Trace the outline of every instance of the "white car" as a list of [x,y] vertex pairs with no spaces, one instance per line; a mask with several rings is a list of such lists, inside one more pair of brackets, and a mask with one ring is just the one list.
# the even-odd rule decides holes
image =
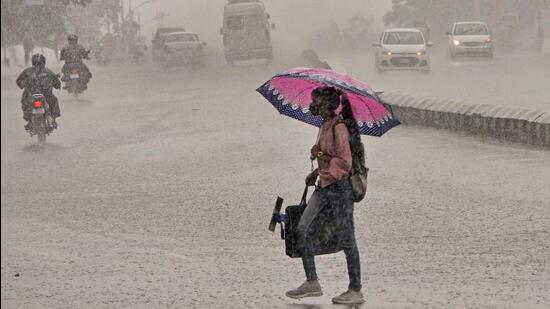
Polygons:
[[394,70],[417,70],[426,72],[430,72],[430,52],[429,48],[434,44],[431,42],[426,42],[422,33],[419,29],[409,28],[395,28],[385,30],[379,41],[372,44],[376,47],[375,58],[375,67],[377,71]]
[[204,52],[204,47],[207,43],[200,41],[198,34],[191,32],[171,32],[173,33],[166,34],[164,38],[164,45],[161,52],[161,58],[166,65],[177,63],[192,65],[202,65],[205,57]]
[[450,32],[446,32],[449,38],[448,42],[449,48],[449,54],[452,59],[458,56],[482,56],[493,57],[493,44],[489,29],[486,23],[482,22],[457,22],[453,24]]

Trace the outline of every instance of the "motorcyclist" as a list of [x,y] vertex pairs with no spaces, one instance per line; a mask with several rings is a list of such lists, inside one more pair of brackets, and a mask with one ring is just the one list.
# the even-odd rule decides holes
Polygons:
[[52,117],[52,124],[55,128],[57,124],[54,119],[60,116],[60,110],[57,98],[53,95],[52,88],[60,89],[61,83],[58,76],[45,67],[46,63],[46,58],[41,54],[34,54],[31,59],[32,67],[27,68],[20,74],[16,80],[16,84],[22,89],[24,89],[21,100],[23,113],[23,119],[29,122],[25,125],[25,129],[29,130],[32,110],[33,95],[38,93],[43,94],[50,108],[50,113]]
[[76,65],[81,73],[81,78],[83,83],[81,86],[83,90],[87,89],[87,84],[92,77],[91,73],[87,66],[83,63],[82,59],[90,59],[89,56],[90,50],[86,50],[83,46],[78,44],[78,37],[74,34],[69,34],[67,40],[68,38],[68,44],[61,49],[60,56],[60,61],[66,61],[62,69],[63,75],[63,81],[65,82],[70,73],[69,71],[71,66]]

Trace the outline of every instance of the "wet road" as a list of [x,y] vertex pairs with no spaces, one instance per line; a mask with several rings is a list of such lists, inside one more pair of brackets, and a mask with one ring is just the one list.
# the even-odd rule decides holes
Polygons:
[[550,55],[544,55],[536,53],[497,53],[494,59],[467,57],[450,60],[440,46],[431,53],[431,70],[430,74],[410,71],[393,71],[378,73],[374,71],[374,55],[368,52],[348,55],[333,55],[328,52],[324,55],[328,60],[345,69],[350,74],[369,82],[372,87],[379,91],[398,91],[408,94],[433,98],[452,99],[475,104],[487,104],[511,107],[544,110],[550,110]]
[[[164,72],[154,66],[97,68],[89,90],[78,102],[60,93],[62,116],[58,130],[49,138],[45,151],[39,151],[24,131],[12,75],[2,75],[1,154],[2,308],[333,308],[329,300],[347,287],[344,253],[316,258],[325,297],[295,301],[285,297],[283,292],[302,283],[301,261],[286,258],[280,235],[267,232],[267,224],[277,194],[285,198],[285,205],[298,202],[309,167],[308,151],[316,136],[316,129],[280,115],[253,90],[283,65],[246,64],[231,68],[215,63],[204,71],[186,72],[175,70]],[[550,233],[549,152],[440,131],[399,126],[380,139],[364,137],[371,174],[367,200],[357,205],[355,215],[367,303],[359,308],[548,308]]]

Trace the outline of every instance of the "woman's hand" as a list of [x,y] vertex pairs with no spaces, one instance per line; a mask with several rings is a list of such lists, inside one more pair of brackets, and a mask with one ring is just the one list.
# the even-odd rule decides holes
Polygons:
[[318,170],[315,170],[308,175],[305,180],[306,186],[314,186],[318,176]]
[[330,161],[332,157],[324,152],[323,153],[319,144],[315,144],[311,149],[311,158],[315,159],[316,158],[323,161]]
[[316,145],[312,146],[311,150],[310,150],[312,158],[317,158],[320,152],[322,154],[321,148],[319,144],[314,144]]

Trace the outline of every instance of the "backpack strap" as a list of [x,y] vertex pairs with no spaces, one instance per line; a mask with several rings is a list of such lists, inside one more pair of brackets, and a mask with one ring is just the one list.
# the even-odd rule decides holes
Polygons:
[[[338,115],[338,119],[334,125],[332,126],[333,142],[335,142],[335,127],[339,124],[344,124],[345,126],[345,121],[339,116]],[[349,134],[348,141],[349,142],[351,142],[350,138],[351,138],[351,135]],[[350,144],[350,150],[351,148],[351,143]],[[348,134],[349,132],[349,130],[348,129]],[[347,125],[346,128],[347,130]]]
[[[349,135],[348,140],[352,157],[352,168],[351,173],[352,175],[357,172],[361,172],[365,170],[365,169],[368,170],[369,169],[365,167],[364,162],[359,162],[357,167],[354,158],[354,150],[351,143],[351,134],[348,129],[348,131]],[[332,129],[333,137],[334,142],[335,140],[335,129],[336,125],[341,124],[339,123],[345,124],[345,122],[339,115],[339,118],[333,126]],[[361,141],[361,145],[363,148],[363,144]],[[346,128],[347,130],[347,125]]]
[[[335,144],[335,127],[339,124],[344,124],[345,126],[345,121],[339,116],[338,116],[339,118],[333,126],[332,128],[333,140],[334,143],[332,144]],[[353,151],[351,143],[351,135],[346,125],[346,129],[348,130],[348,142],[352,156],[352,167],[351,174],[355,173],[354,172],[353,165],[354,167],[353,160]]]
[[[339,124],[344,124],[345,126],[345,121],[339,116],[338,115],[338,120],[336,122],[332,127],[333,140],[335,140],[335,127]],[[346,128],[347,130],[347,125]]]

